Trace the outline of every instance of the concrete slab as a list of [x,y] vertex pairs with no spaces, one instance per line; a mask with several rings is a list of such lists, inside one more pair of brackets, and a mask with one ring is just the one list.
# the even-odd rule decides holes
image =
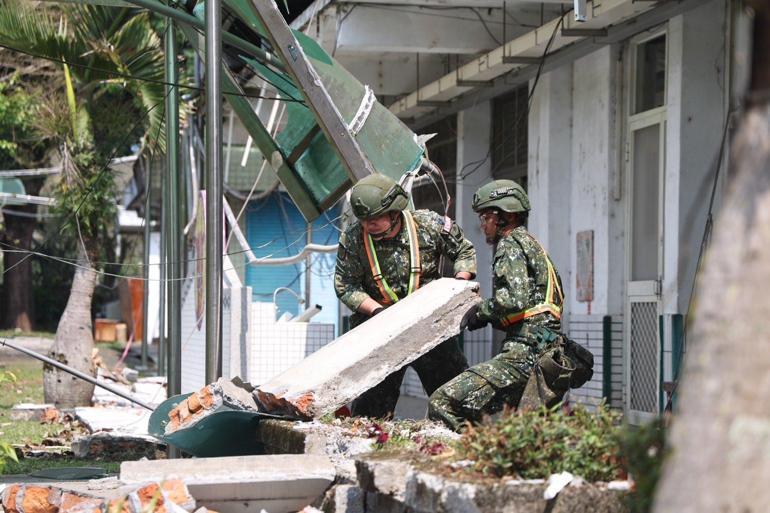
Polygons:
[[106,407],[79,407],[74,409],[74,416],[92,433],[103,431],[110,431],[116,433],[131,435],[143,435],[148,436],[148,423],[151,412],[143,408],[116,407],[112,408]]
[[55,409],[54,404],[43,404],[21,403],[12,407],[10,414],[10,419],[20,421],[39,421],[43,420],[45,412],[50,409]]
[[327,457],[316,455],[262,455],[256,456],[125,462],[121,464],[120,480],[126,483],[137,483],[178,478],[184,481],[199,505],[221,513],[245,513],[264,509],[273,513],[296,511],[318,498],[333,483],[335,476],[335,467]]
[[446,278],[432,282],[365,323],[355,328],[306,358],[298,364],[258,387],[255,393],[263,410],[304,419],[319,417],[335,410],[379,383],[392,372],[412,362],[448,338],[458,334],[460,321],[469,308],[480,301],[477,283]]

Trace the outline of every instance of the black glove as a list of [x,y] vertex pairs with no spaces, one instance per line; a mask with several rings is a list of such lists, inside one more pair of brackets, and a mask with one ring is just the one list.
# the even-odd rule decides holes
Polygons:
[[482,328],[488,324],[488,321],[484,320],[478,318],[478,305],[475,305],[469,309],[463,317],[460,324],[460,329],[463,330],[468,329],[466,330],[473,331]]
[[380,306],[376,308],[371,312],[370,317],[373,317],[378,314],[384,311],[384,307]]

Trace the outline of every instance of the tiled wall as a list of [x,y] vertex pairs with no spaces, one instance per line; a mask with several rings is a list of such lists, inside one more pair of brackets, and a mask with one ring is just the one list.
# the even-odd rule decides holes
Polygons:
[[249,381],[255,385],[262,383],[279,374],[330,342],[334,339],[335,329],[334,324],[293,322],[275,322],[273,303],[252,303],[253,328],[250,334],[251,357],[249,368]]

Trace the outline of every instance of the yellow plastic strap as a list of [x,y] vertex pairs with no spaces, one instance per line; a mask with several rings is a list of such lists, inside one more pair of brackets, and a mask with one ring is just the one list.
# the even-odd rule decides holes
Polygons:
[[[407,295],[415,291],[419,286],[421,271],[419,248],[419,244],[414,220],[410,212],[405,210],[403,214],[404,221],[406,226],[410,249],[410,277]],[[389,286],[382,273],[377,257],[373,240],[368,231],[363,228],[366,255],[375,281],[381,294],[384,304],[391,304],[396,302],[400,299]]]
[[562,291],[559,285],[555,270],[547,254],[546,259],[548,271],[548,279],[546,293],[546,302],[537,305],[523,311],[511,314],[502,319],[500,323],[502,327],[508,327],[527,318],[543,313],[550,313],[557,319],[561,320],[562,307],[554,302],[554,288],[558,293],[559,297],[559,301],[562,305],[564,300]]

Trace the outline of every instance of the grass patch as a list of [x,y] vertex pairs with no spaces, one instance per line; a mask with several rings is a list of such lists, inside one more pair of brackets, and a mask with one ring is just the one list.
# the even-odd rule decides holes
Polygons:
[[55,333],[51,332],[37,331],[23,332],[10,329],[6,329],[4,330],[0,330],[0,338],[5,338],[12,339],[18,337],[30,337],[52,339],[55,337]]
[[59,459],[26,458],[22,459],[18,462],[11,461],[7,463],[4,472],[6,474],[27,474],[37,471],[51,468],[74,467],[98,467],[102,468],[108,473],[118,473],[121,461],[100,461],[76,459],[71,457],[64,457]]

